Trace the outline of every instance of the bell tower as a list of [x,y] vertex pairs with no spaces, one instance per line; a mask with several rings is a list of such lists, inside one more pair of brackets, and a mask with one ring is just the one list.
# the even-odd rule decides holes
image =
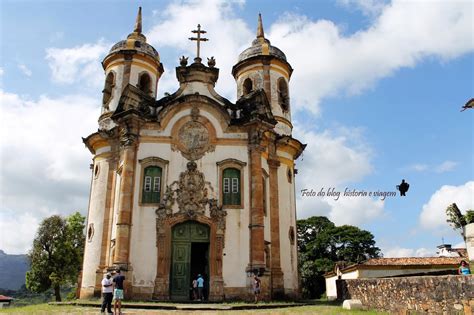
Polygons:
[[241,98],[257,90],[263,89],[271,106],[273,114],[278,123],[275,127],[275,131],[281,135],[291,135],[292,130],[289,85],[290,78],[293,71],[291,65],[287,62],[285,54],[281,50],[276,47],[271,45],[270,41],[265,37],[261,14],[259,14],[256,38],[252,41],[252,46],[243,51],[239,56],[237,64],[233,66],[232,73],[237,83],[237,97]]
[[142,15],[140,6],[137,16],[135,26],[133,32],[129,34],[125,40],[121,40],[113,46],[102,62],[102,65],[105,72],[105,82],[103,92],[101,117],[100,115],[99,122],[101,129],[110,129],[115,124],[109,119],[117,107],[124,88],[129,84],[136,87],[146,95],[151,98],[156,99],[159,80],[164,71],[159,54],[156,49],[146,42],[146,38],[142,33]]

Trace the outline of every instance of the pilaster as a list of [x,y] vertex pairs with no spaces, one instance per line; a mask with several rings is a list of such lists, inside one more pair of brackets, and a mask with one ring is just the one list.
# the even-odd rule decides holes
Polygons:
[[249,267],[253,270],[258,269],[259,271],[265,269],[265,262],[264,223],[263,190],[262,155],[264,148],[261,143],[263,132],[254,127],[249,132],[250,145],[249,143],[250,171],[250,222],[249,226],[250,232],[250,263]]
[[271,243],[271,284],[272,298],[282,297],[284,294],[284,290],[283,273],[281,268],[280,245],[280,231],[279,208],[278,170],[280,163],[276,155],[271,154],[268,160],[269,170],[270,194],[270,209]]
[[122,163],[122,167],[118,211],[115,252],[113,260],[114,265],[124,270],[129,270],[129,263],[130,245],[133,199],[135,167],[139,127],[138,121],[133,118],[127,119],[121,127],[120,136]]

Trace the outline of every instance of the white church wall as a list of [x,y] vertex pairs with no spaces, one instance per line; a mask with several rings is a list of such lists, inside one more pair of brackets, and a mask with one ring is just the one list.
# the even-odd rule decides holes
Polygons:
[[103,227],[105,208],[108,172],[109,169],[107,161],[103,159],[96,159],[94,165],[94,170],[98,166],[98,172],[92,182],[91,194],[88,214],[87,231],[91,223],[93,226],[93,234],[92,238],[86,240],[86,245],[83,266],[83,272],[82,287],[94,287],[96,278],[96,270],[100,263]]
[[123,65],[121,64],[114,64],[116,65],[109,66],[107,69],[107,74],[111,71],[113,71],[115,77],[114,86],[112,90],[112,93],[111,98],[108,104],[109,110],[109,111],[113,112],[117,108],[118,104],[121,94],[122,90],[121,90],[123,79]]
[[[289,236],[289,232],[290,226],[293,226],[294,222],[292,213],[294,208],[291,203],[292,197],[292,186],[288,181],[286,171],[286,165],[282,163],[278,170],[279,201],[280,219],[280,240],[281,262],[281,267],[284,274],[284,287],[287,289],[291,289],[296,287],[298,283],[295,283],[295,274],[297,258],[295,249],[296,245],[291,246]],[[291,253],[288,255],[283,253]]]
[[204,95],[216,101],[221,104],[223,104],[223,102],[218,99],[215,98],[209,90],[209,89],[208,85],[202,82],[194,81],[195,82],[190,82],[186,83],[184,89],[181,94],[182,95],[193,95],[197,93],[201,95]]
[[157,264],[156,230],[156,215],[155,213],[156,207],[138,207],[134,209],[133,216],[133,221],[131,243],[132,245],[130,251],[130,261],[133,268],[133,280],[133,286],[154,287],[154,281],[156,276]]
[[[171,150],[170,144],[164,143],[141,143],[138,150],[135,179],[134,200],[134,212],[132,216],[133,223],[131,237],[131,262],[134,269],[134,283],[138,286],[147,286],[155,280],[157,251],[156,244],[155,207],[139,206],[139,199],[141,187],[141,166],[138,161],[147,157],[155,156],[169,161],[163,180],[163,185],[168,185],[179,179],[179,174],[186,170],[187,159],[182,156],[180,152]],[[249,188],[248,151],[246,146],[235,146],[217,145],[214,152],[208,152],[201,159],[196,161],[198,168],[204,175],[206,181],[210,182],[214,192],[209,191],[209,198],[219,198],[219,176],[216,162],[231,158],[247,163],[244,169],[242,181],[243,185],[244,204],[242,209],[228,209],[225,244],[223,262],[223,275],[226,286],[237,287],[245,286],[245,268],[248,263],[248,255],[241,255],[249,252],[249,237],[248,233],[249,215],[248,211],[250,203],[248,194]],[[242,273],[235,273],[239,269]],[[175,211],[178,209],[175,204]]]

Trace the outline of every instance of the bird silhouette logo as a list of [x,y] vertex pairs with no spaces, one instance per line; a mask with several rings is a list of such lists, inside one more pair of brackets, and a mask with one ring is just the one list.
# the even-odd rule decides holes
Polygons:
[[402,181],[399,186],[398,184],[396,187],[400,192],[400,196],[406,196],[406,192],[409,190],[409,186],[410,186],[403,178]]

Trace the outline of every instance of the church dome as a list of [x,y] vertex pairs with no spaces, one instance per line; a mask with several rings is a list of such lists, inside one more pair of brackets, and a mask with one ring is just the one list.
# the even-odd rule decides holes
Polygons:
[[118,53],[122,51],[126,51],[133,50],[139,53],[142,53],[151,57],[158,62],[160,61],[159,54],[155,48],[146,42],[146,37],[142,33],[142,27],[141,6],[140,8],[137,17],[134,30],[131,34],[128,35],[126,40],[122,40],[113,45],[109,52],[107,57],[113,54]]
[[257,38],[252,41],[252,46],[246,49],[239,55],[238,59],[238,63],[247,59],[257,56],[264,56],[266,55],[275,57],[286,61],[286,57],[284,53],[280,49],[276,47],[271,45],[270,40],[264,37],[264,34],[262,21],[261,14],[259,14],[258,26],[257,31]]
[[273,56],[286,61],[286,57],[284,53],[280,49],[276,47],[271,45],[269,40],[265,38],[257,38],[252,42],[252,46],[246,49],[240,54],[238,58],[238,62],[251,58],[251,57],[267,55]]
[[154,58],[159,60],[159,54],[155,48],[149,44],[144,41],[142,41],[138,39],[133,39],[128,38],[127,40],[122,40],[117,43],[110,49],[109,54],[117,53],[118,52],[124,50],[128,50],[132,49],[150,56]]

